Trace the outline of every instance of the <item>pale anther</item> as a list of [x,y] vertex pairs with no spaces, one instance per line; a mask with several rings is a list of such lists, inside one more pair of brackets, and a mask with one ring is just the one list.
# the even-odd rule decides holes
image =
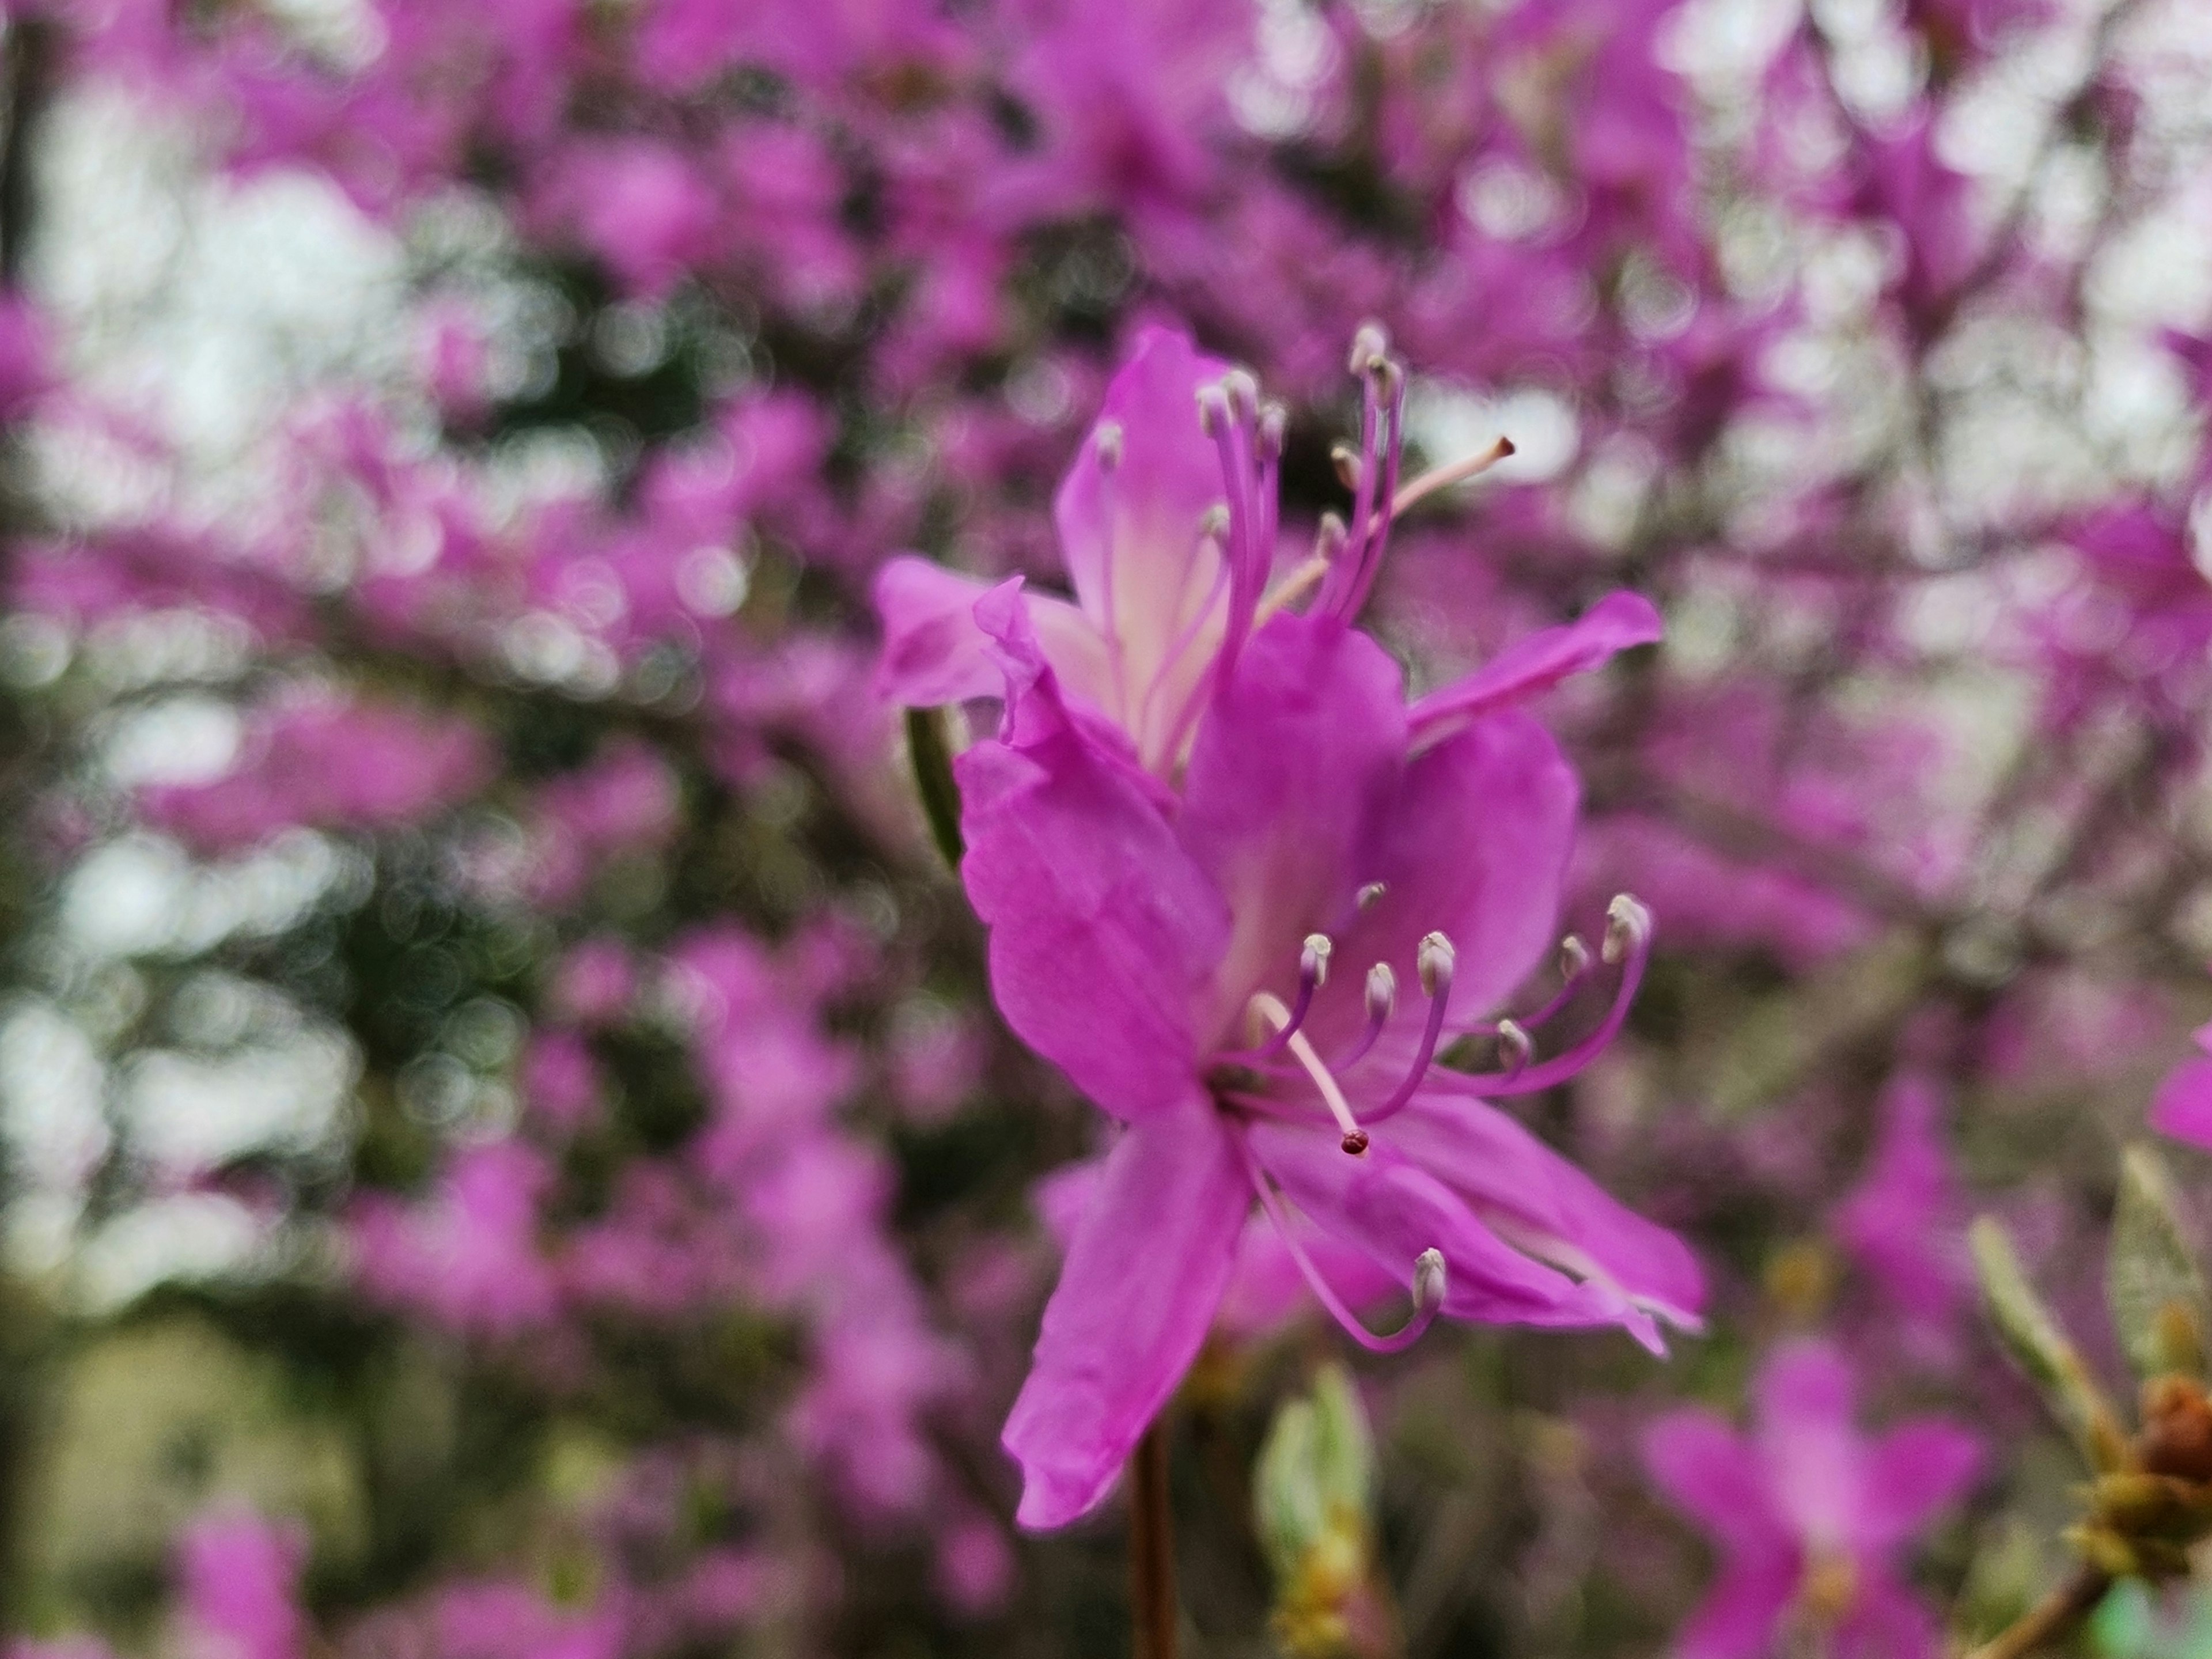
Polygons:
[[1433,999],[1437,996],[1440,983],[1448,991],[1456,953],[1449,939],[1440,932],[1431,932],[1422,939],[1417,951],[1417,969],[1424,994]]
[[1618,894],[1608,904],[1607,932],[1600,951],[1604,962],[1609,965],[1620,963],[1633,945],[1640,945],[1650,933],[1650,918],[1648,909],[1630,895]]
[[1418,1308],[1426,1310],[1442,1307],[1448,1291],[1448,1271],[1445,1258],[1438,1249],[1431,1247],[1422,1252],[1416,1261],[1413,1279],[1413,1298]]
[[1221,386],[1217,384],[1200,388],[1196,394],[1200,422],[1202,433],[1210,439],[1217,437],[1229,420],[1230,412],[1227,398]]
[[1240,423],[1249,425],[1257,419],[1259,399],[1259,386],[1256,378],[1247,370],[1237,368],[1228,371],[1220,383],[1228,407]]
[[1283,451],[1287,425],[1287,412],[1279,404],[1269,404],[1261,412],[1255,447],[1257,456],[1263,462],[1273,462],[1279,459]]
[[1307,936],[1303,945],[1301,955],[1301,973],[1303,977],[1310,977],[1316,988],[1326,984],[1329,958],[1333,951],[1333,942],[1325,935],[1317,933]]
[[1340,481],[1347,490],[1358,491],[1363,471],[1363,462],[1358,452],[1347,443],[1340,441],[1332,446],[1331,455],[1332,463]]
[[1395,1007],[1396,982],[1395,973],[1388,963],[1377,962],[1369,969],[1365,983],[1364,1001],[1367,1012],[1371,1019],[1386,1020]]
[[1387,884],[1377,881],[1366,884],[1359,888],[1356,896],[1356,907],[1364,913],[1372,908],[1388,892]]
[[1370,322],[1360,326],[1355,332],[1350,353],[1349,369],[1355,375],[1364,374],[1387,356],[1389,347],[1387,333],[1379,324]]
[[1561,940],[1559,950],[1559,971],[1564,978],[1577,979],[1588,969],[1590,959],[1587,946],[1577,935],[1570,934]]
[[1095,437],[1095,450],[1099,465],[1109,471],[1120,466],[1124,449],[1124,430],[1118,422],[1104,422],[1098,426]]
[[1500,1051],[1501,1070],[1509,1074],[1516,1074],[1526,1066],[1533,1054],[1533,1042],[1528,1032],[1516,1022],[1510,1018],[1502,1018],[1497,1022],[1497,1039]]

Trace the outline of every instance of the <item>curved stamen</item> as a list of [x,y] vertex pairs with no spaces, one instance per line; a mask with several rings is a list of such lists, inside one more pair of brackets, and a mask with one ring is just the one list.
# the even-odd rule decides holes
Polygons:
[[1563,982],[1557,993],[1534,1012],[1517,1017],[1517,1024],[1525,1031],[1540,1028],[1563,1010],[1571,1001],[1589,971],[1591,963],[1590,953],[1578,937],[1570,934],[1562,942],[1560,949],[1560,968]]
[[1317,933],[1306,937],[1301,951],[1299,985],[1295,1001],[1289,1012],[1287,1022],[1249,1053],[1252,1060],[1266,1060],[1281,1051],[1298,1032],[1311,1009],[1315,995],[1326,982],[1328,963],[1333,947],[1328,936]]
[[[1386,427],[1372,458],[1364,465],[1371,475],[1378,459],[1381,466],[1380,501],[1386,503],[1395,499],[1402,456],[1404,410],[1407,393],[1407,375],[1393,360],[1379,359],[1370,379],[1382,385],[1388,395]],[[1371,591],[1387,550],[1393,515],[1388,509],[1377,509],[1369,520],[1364,539],[1355,524],[1350,568],[1352,575],[1338,614],[1348,621],[1356,617]]]
[[1395,1010],[1396,984],[1395,974],[1386,963],[1376,963],[1369,971],[1364,992],[1368,1024],[1352,1049],[1335,1061],[1337,1069],[1347,1069],[1364,1056],[1382,1034]]
[[[1455,1094],[1510,1096],[1536,1092],[1571,1079],[1603,1051],[1621,1028],[1650,960],[1651,941],[1650,915],[1641,903],[1626,894],[1616,896],[1608,909],[1608,927],[1601,955],[1607,963],[1625,963],[1621,981],[1607,1016],[1589,1036],[1563,1054],[1519,1069],[1488,1074],[1470,1074],[1438,1067],[1431,1080],[1436,1085]],[[1370,1113],[1368,1121],[1374,1122],[1384,1114]]]
[[1383,1354],[1404,1352],[1424,1334],[1443,1306],[1448,1287],[1448,1269],[1441,1251],[1431,1247],[1416,1258],[1413,1285],[1413,1310],[1404,1325],[1396,1332],[1383,1337],[1369,1331],[1324,1279],[1295,1235],[1282,1200],[1243,1134],[1235,1135],[1256,1195],[1310,1289],[1346,1333],[1370,1352]]
[[1368,1135],[1354,1115],[1338,1081],[1302,1033],[1290,1029],[1291,1013],[1272,994],[1263,992],[1254,994],[1249,1006],[1265,1018],[1283,1028],[1291,1053],[1315,1085],[1342,1133],[1341,1150],[1352,1156],[1364,1155],[1370,1143]]
[[1405,1078],[1391,1097],[1367,1117],[1370,1124],[1394,1115],[1411,1100],[1431,1069],[1441,1036],[1453,975],[1455,951],[1449,939],[1440,933],[1431,933],[1423,939],[1416,957],[1422,988],[1430,999],[1430,1008],[1421,1042]]

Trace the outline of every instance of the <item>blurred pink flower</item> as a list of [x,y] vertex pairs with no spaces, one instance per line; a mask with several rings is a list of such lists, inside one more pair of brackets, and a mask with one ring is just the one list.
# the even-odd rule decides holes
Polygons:
[[1897,1557],[1942,1510],[1971,1490],[1983,1466],[1979,1440],[1947,1419],[1912,1418],[1870,1441],[1856,1428],[1851,1370],[1827,1343],[1809,1340],[1786,1345],[1771,1355],[1754,1384],[1756,1426],[1747,1437],[1708,1410],[1689,1409],[1662,1415],[1646,1430],[1643,1454],[1652,1480],[1674,1504],[1710,1533],[1723,1555],[1719,1580],[1674,1640],[1679,1659],[1765,1659],[1790,1626],[1822,1633],[1835,1659],[1934,1659],[1944,1650],[1939,1624],[1898,1577]]

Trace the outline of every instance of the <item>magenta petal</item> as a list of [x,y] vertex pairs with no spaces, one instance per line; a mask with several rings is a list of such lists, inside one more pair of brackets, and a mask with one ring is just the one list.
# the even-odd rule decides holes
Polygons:
[[1603,1297],[1508,1245],[1486,1228],[1461,1199],[1439,1181],[1378,1142],[1361,1157],[1346,1155],[1334,1130],[1259,1123],[1248,1131],[1260,1161],[1292,1200],[1321,1230],[1361,1250],[1402,1285],[1411,1287],[1416,1260],[1425,1250],[1437,1248],[1446,1258],[1447,1289],[1442,1312],[1456,1318],[1483,1322],[1579,1327],[1610,1322],[1619,1310]]
[[[1001,695],[1004,682],[988,636],[975,620],[975,607],[993,586],[915,556],[890,560],[875,580],[874,599],[885,636],[875,679],[879,696],[899,706],[925,708]],[[1045,655],[1067,692],[1100,703],[1109,680],[1103,643],[1087,618],[1065,601],[1024,592],[1022,602]]]
[[[1224,495],[1224,483],[1214,447],[1200,428],[1195,393],[1225,374],[1228,364],[1199,353],[1187,335],[1151,326],[1140,331],[1131,355],[1111,383],[1098,420],[1058,491],[1054,510],[1067,568],[1082,610],[1119,654],[1119,693],[1103,703],[1139,740],[1139,749],[1154,763],[1178,710],[1209,665],[1226,613],[1225,570],[1218,551],[1200,536],[1200,520]],[[1118,435],[1118,462],[1102,465],[1098,434],[1110,427]]]
[[1209,1099],[1193,1088],[1160,1113],[1128,1128],[1109,1156],[1088,1211],[1071,1244],[1058,1287],[1047,1308],[1032,1368],[1005,1428],[1002,1443],[1024,1468],[1024,1486],[1017,1520],[1030,1529],[1064,1526],[1100,1501],[1142,1433],[1173,1392],[1202,1342],[1230,1277],[1237,1241],[1252,1196],[1241,1158]]
[[1727,1569],[1676,1634],[1672,1659],[1769,1659],[1778,1628],[1796,1593],[1798,1574],[1794,1557],[1789,1563]]
[[1618,1289],[1635,1305],[1684,1328],[1695,1328],[1706,1291],[1702,1273],[1688,1247],[1676,1236],[1619,1204],[1587,1175],[1503,1113],[1482,1102],[1422,1094],[1376,1133],[1395,1150],[1442,1179],[1466,1199],[1491,1228],[1532,1255],[1581,1277],[1600,1279]]
[[2161,1133],[2202,1146],[2212,1148],[2212,1059],[2195,1059],[2185,1062],[2169,1073],[2159,1086],[2148,1118],[2151,1127]]
[[1771,1469],[1777,1497],[1801,1535],[1838,1546],[1857,1534],[1865,1507],[1866,1449],[1854,1424],[1854,1376],[1840,1353],[1825,1340],[1805,1339],[1784,1344],[1766,1360],[1754,1385],[1759,1439]]
[[1885,1571],[1862,1565],[1862,1579],[1851,1609],[1836,1630],[1832,1649],[1836,1659],[1938,1659],[1946,1651],[1938,1620],[1917,1598]]
[[1409,764],[1379,843],[1360,878],[1385,884],[1382,896],[1339,942],[1335,963],[1346,988],[1319,1033],[1340,1036],[1358,1027],[1358,978],[1373,961],[1390,963],[1401,984],[1399,1024],[1418,1030],[1423,1014],[1414,973],[1417,943],[1431,929],[1445,933],[1458,953],[1449,1005],[1453,1024],[1461,1026],[1498,1007],[1555,945],[1561,888],[1571,848],[1579,797],[1577,780],[1550,736],[1533,719],[1511,712],[1487,719],[1417,756]]
[[1983,1467],[1983,1448],[1978,1437],[1952,1422],[1938,1418],[1922,1418],[1900,1425],[1886,1434],[1867,1452],[1863,1473],[1858,1534],[1862,1547],[1869,1551],[1884,1551],[1911,1537],[1937,1512],[1972,1489]]
[[[1248,645],[1233,680],[1210,708],[1187,769],[1179,837],[1229,903],[1237,927],[1217,982],[1212,1030],[1217,1031],[1240,1015],[1253,992],[1266,986],[1285,996],[1296,981],[1300,939],[1311,932],[1335,933],[1351,918],[1373,826],[1394,793],[1407,742],[1400,670],[1379,645],[1333,619],[1279,616]],[[1358,1016],[1360,973],[1342,976],[1351,1012]]]
[[[1235,1267],[1217,1315],[1216,1328],[1235,1336],[1260,1336],[1316,1305],[1304,1273],[1274,1224],[1262,1212],[1249,1215],[1237,1243]],[[1322,1233],[1300,1213],[1291,1218],[1308,1261],[1347,1306],[1361,1310],[1399,1292],[1402,1283],[1358,1251]],[[1070,1164],[1045,1177],[1032,1189],[1031,1200],[1050,1235],[1064,1253],[1079,1229],[1104,1173],[1104,1158]]]
[[1188,1093],[1196,1063],[1191,1015],[1227,943],[1230,920],[1220,897],[1179,844],[1155,799],[1156,784],[1071,715],[1012,595],[1000,592],[977,609],[1003,660],[1010,663],[1007,738],[976,744],[956,761],[967,848],[961,872],[974,908],[990,931],[988,957],[994,1000],[1012,1029],[1100,1106],[1125,1119],[1169,1108]]
[[1753,1561],[1794,1560],[1796,1546],[1774,1505],[1757,1449],[1714,1413],[1692,1407],[1666,1413],[1645,1428],[1641,1446],[1644,1465],[1653,1481],[1674,1504],[1712,1534],[1730,1555]]
[[1622,590],[1607,595],[1573,623],[1542,630],[1516,641],[1481,669],[1419,700],[1410,712],[1416,742],[1424,744],[1438,740],[1470,720],[1547,690],[1561,679],[1599,668],[1620,650],[1656,641],[1662,636],[1663,624],[1657,611],[1643,596]]

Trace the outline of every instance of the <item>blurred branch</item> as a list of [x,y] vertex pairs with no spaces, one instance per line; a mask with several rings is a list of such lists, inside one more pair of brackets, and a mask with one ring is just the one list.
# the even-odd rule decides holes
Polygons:
[[2096,1607],[2112,1582],[2102,1572],[2085,1564],[2069,1579],[2003,1632],[1970,1654],[1967,1659],[2021,1659],[2069,1632]]
[[1130,1571],[1134,1659],[1177,1659],[1178,1616],[1169,1483],[1169,1450],[1164,1425],[1157,1419],[1146,1431],[1129,1463],[1130,1523]]
[[13,289],[20,285],[33,216],[32,133],[50,97],[59,48],[58,31],[48,19],[31,15],[15,19],[7,29],[5,52],[7,88],[4,127],[0,127],[0,284]]

